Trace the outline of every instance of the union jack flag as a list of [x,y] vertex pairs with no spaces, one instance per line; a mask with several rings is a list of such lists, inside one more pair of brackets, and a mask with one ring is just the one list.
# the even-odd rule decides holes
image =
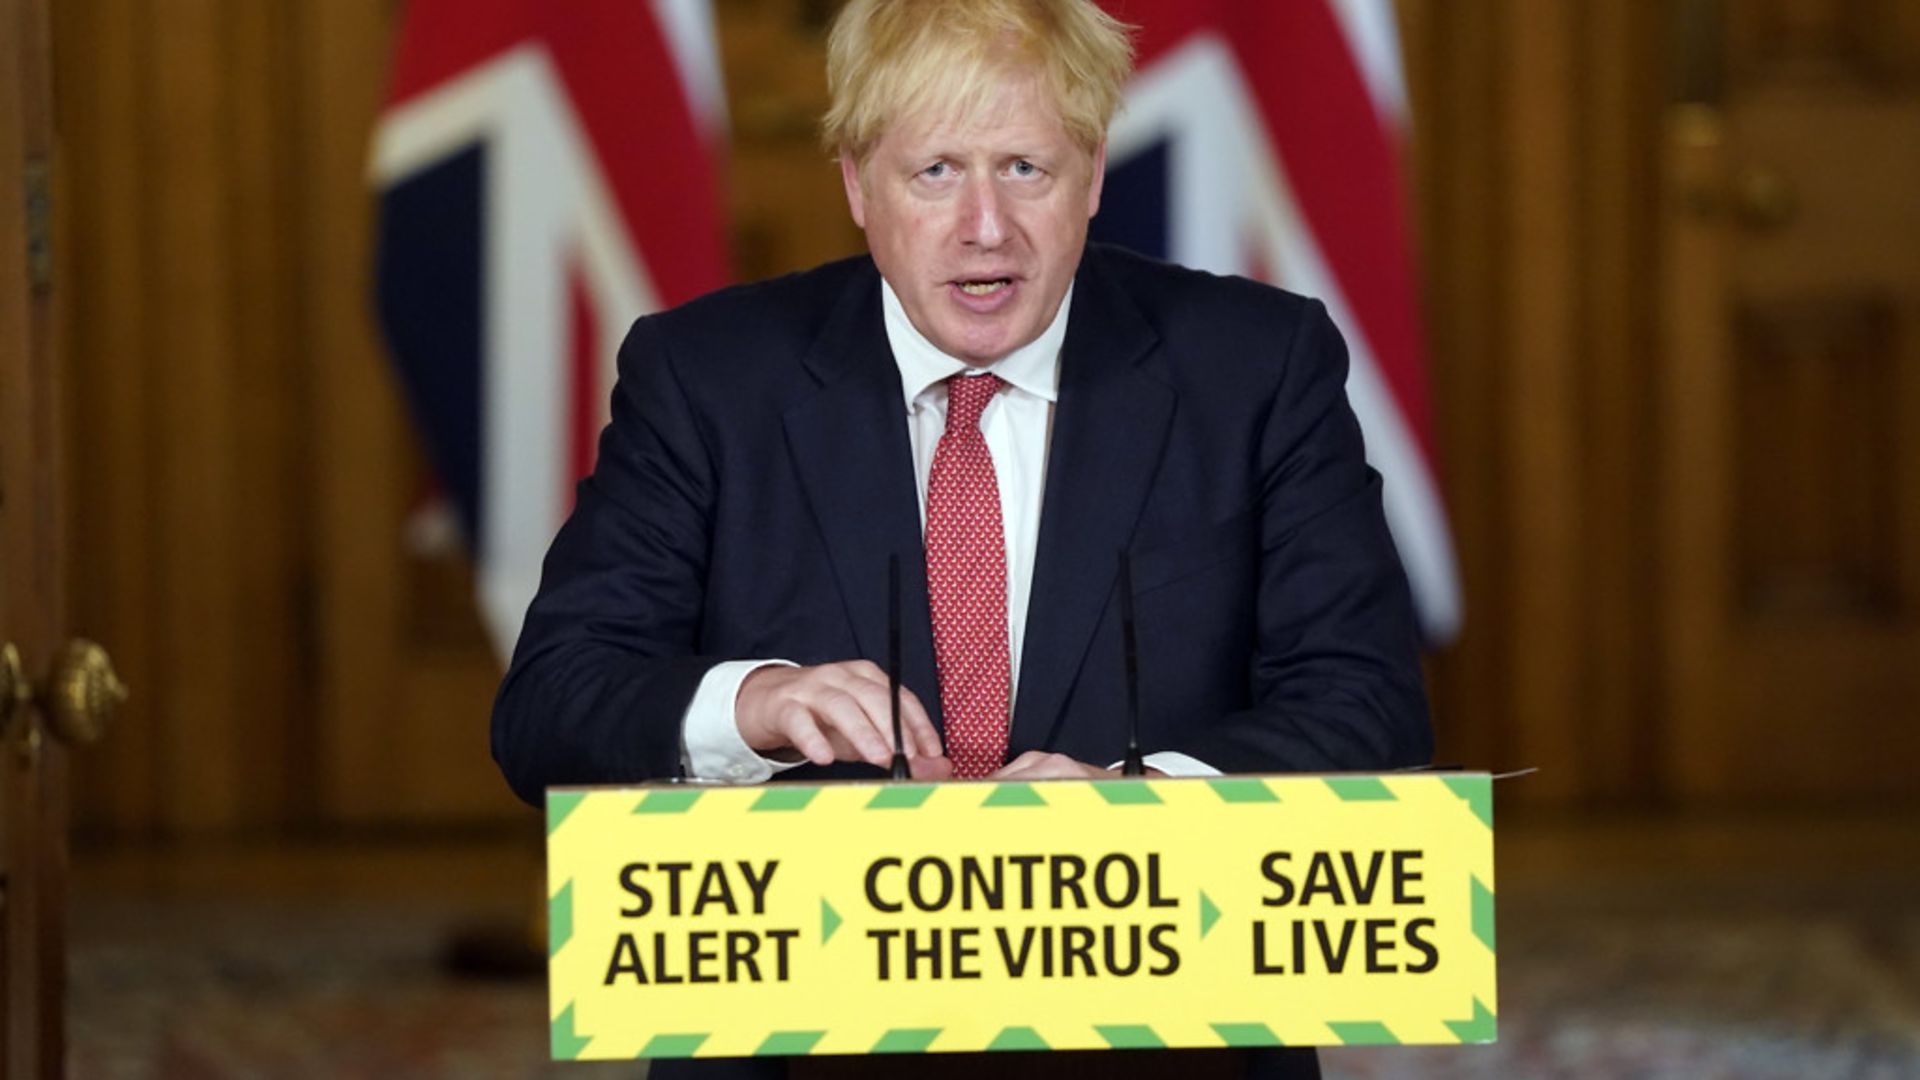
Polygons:
[[618,344],[634,318],[712,290],[726,281],[715,162],[724,109],[712,20],[704,0],[411,0],[399,37],[389,98],[374,139],[372,174],[381,195],[377,289],[381,320],[412,411],[448,501],[475,556],[479,607],[499,655],[508,656],[537,585],[542,556],[570,506],[574,481],[591,470],[597,433],[605,425]]
[[1140,28],[1140,64],[1109,140],[1109,171],[1092,235],[1193,267],[1259,278],[1325,301],[1352,354],[1347,393],[1365,433],[1369,462],[1383,475],[1386,515],[1410,580],[1426,640],[1437,644],[1452,638],[1461,620],[1461,601],[1453,550],[1435,471],[1427,382],[1400,159],[1408,112],[1391,0],[1108,0],[1113,14]]

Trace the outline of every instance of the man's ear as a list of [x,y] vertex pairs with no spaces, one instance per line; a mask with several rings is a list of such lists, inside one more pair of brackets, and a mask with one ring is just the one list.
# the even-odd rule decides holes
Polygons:
[[865,229],[863,193],[861,185],[860,168],[851,155],[843,153],[839,159],[843,182],[851,216],[856,226]]
[[1096,148],[1091,165],[1092,171],[1089,190],[1088,216],[1089,220],[1098,213],[1106,168],[1107,144],[1103,139]]

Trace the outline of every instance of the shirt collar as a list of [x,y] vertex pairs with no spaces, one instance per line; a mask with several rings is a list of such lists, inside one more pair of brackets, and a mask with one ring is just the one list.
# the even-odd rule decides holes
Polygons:
[[[913,326],[896,293],[882,277],[884,324],[887,338],[900,373],[905,399],[909,409],[921,394],[950,377],[969,369],[969,365],[940,351]],[[1054,319],[1036,339],[985,368],[1015,388],[1052,403],[1057,399],[1060,349],[1064,339],[1073,292],[1071,283]]]

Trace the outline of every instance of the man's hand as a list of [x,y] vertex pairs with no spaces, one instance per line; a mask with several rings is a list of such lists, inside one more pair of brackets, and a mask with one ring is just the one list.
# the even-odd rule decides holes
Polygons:
[[[839,761],[863,761],[885,769],[891,764],[893,751],[888,678],[877,665],[863,659],[808,667],[769,666],[753,672],[742,682],[735,705],[736,724],[748,747],[770,756],[793,752],[820,766]],[[952,776],[952,768],[926,710],[914,694],[903,686],[899,697],[903,740],[914,778],[938,780]]]
[[991,775],[989,779],[1010,780],[1071,779],[1103,779],[1117,777],[1119,772],[1084,763],[1065,755],[1035,750],[1024,752]]

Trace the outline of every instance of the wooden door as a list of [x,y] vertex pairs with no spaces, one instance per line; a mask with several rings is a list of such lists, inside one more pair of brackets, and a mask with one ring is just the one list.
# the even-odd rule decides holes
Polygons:
[[1664,400],[1665,610],[1671,782],[1683,801],[1912,801],[1920,720],[1920,11],[1915,5],[1824,0],[1692,4],[1685,64],[1691,101],[1675,109],[1669,127]]
[[[0,0],[0,642],[16,645],[25,675],[42,672],[51,661],[63,619],[59,532],[58,401],[50,338],[49,162],[48,59],[43,0]],[[0,1059],[6,1078],[60,1077],[64,988],[65,750],[46,736],[33,709],[13,708],[0,750],[0,950]]]

